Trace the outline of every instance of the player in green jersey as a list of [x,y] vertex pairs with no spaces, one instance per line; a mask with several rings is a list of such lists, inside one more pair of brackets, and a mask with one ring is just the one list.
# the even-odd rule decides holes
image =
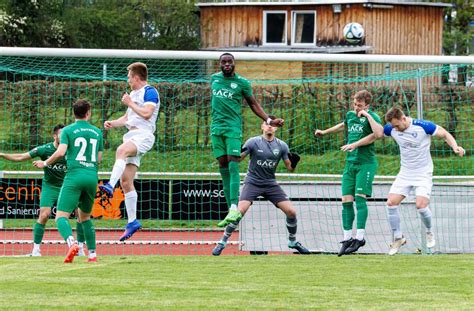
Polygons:
[[[342,220],[344,232],[344,238],[338,256],[355,252],[361,247],[365,245],[365,241],[364,236],[368,213],[367,204],[367,197],[372,195],[372,185],[377,166],[373,141],[383,136],[383,129],[379,116],[369,109],[372,99],[372,95],[367,90],[361,90],[354,95],[353,100],[353,106],[354,110],[347,112],[346,119],[342,122],[332,127],[325,130],[316,130],[314,135],[318,137],[347,130],[347,144],[352,144],[373,133],[371,143],[365,146],[352,150],[347,149],[345,144],[340,150],[347,151],[346,162],[342,178]],[[357,231],[354,239],[352,235],[353,224],[355,216],[353,204],[355,200],[356,210],[357,208]]]
[[68,220],[74,209],[78,206],[78,211],[82,224],[89,255],[88,262],[97,262],[96,251],[95,229],[90,218],[97,188],[98,178],[98,164],[102,161],[103,141],[102,131],[88,122],[91,115],[91,105],[85,100],[78,100],[73,104],[73,109],[76,122],[64,128],[61,134],[60,143],[56,152],[44,161],[35,161],[34,165],[41,168],[45,166],[51,165],[66,155],[68,169],[64,181],[59,197],[56,218],[57,227],[61,235],[68,244],[69,248],[67,255],[64,261],[66,263],[72,262],[79,249],[78,245],[72,234],[72,230]]
[[219,60],[221,72],[213,74],[211,78],[211,138],[214,157],[218,160],[226,202],[229,208],[229,213],[226,217],[227,222],[234,222],[238,220],[242,217],[241,213],[237,209],[240,181],[239,169],[238,164],[240,159],[242,140],[242,101],[245,100],[255,114],[272,126],[280,127],[284,124],[284,119],[270,118],[264,111],[253,95],[251,85],[249,81],[235,72],[235,63],[234,56],[229,53],[225,53],[220,56]]
[[[66,163],[65,159],[60,159],[57,163],[44,168],[44,177],[42,183],[40,202],[40,211],[38,219],[33,228],[33,249],[29,256],[41,256],[40,246],[43,239],[46,224],[50,216],[52,207],[57,201],[59,194],[66,172]],[[4,153],[0,153],[0,158],[16,162],[25,161],[38,157],[42,160],[45,160],[55,152],[59,144],[59,139],[61,130],[65,125],[59,124],[53,128],[53,142],[48,143],[37,147],[28,152],[11,154]],[[78,220],[76,230],[80,248],[79,255],[84,255],[83,247],[84,237],[81,224]]]

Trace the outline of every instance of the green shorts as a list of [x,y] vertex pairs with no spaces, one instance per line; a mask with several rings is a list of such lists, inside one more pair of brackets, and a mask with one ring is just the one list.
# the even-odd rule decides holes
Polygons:
[[50,184],[46,182],[43,182],[42,185],[40,201],[40,208],[51,208],[57,201],[60,193],[61,187],[55,186]]
[[63,212],[72,213],[77,206],[85,213],[91,213],[97,189],[98,181],[97,175],[86,174],[76,175],[77,174],[69,175],[67,174],[64,181],[59,197],[57,206],[57,210]]
[[228,155],[240,157],[241,153],[241,145],[242,141],[241,138],[236,138],[228,137],[220,135],[211,135],[211,139],[214,158],[218,158],[225,155]]
[[377,168],[377,163],[363,164],[357,164],[346,162],[342,178],[342,196],[349,195],[355,196],[357,194],[364,194],[369,197],[372,195],[372,185]]

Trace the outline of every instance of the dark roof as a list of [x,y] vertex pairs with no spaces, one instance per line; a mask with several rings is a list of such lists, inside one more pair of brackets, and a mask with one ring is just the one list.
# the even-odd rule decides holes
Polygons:
[[286,1],[268,1],[262,2],[254,1],[249,2],[240,0],[221,2],[215,2],[215,0],[203,0],[195,5],[199,7],[218,6],[269,6],[267,5],[276,6],[285,6],[292,5],[290,6],[311,5],[322,5],[345,4],[363,4],[369,7],[380,5],[396,5],[419,6],[451,7],[451,3],[433,2],[417,1],[395,0],[325,0],[316,1],[312,0]]
[[272,47],[264,46],[256,46],[234,47],[222,48],[224,47],[214,48],[203,48],[200,50],[207,51],[222,51],[245,52],[265,52],[288,53],[353,53],[369,52],[374,47],[365,45],[359,46],[336,45],[334,46],[320,46],[304,48],[302,47],[280,47],[270,46]]

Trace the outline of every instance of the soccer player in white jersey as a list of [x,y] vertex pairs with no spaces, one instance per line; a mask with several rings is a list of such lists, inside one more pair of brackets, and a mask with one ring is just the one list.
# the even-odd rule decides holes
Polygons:
[[[387,209],[389,224],[392,231],[394,239],[390,247],[388,255],[395,255],[399,250],[407,241],[402,232],[400,224],[399,206],[403,200],[407,197],[412,189],[415,191],[416,199],[416,207],[423,223],[426,228],[426,246],[430,248],[434,247],[436,243],[432,229],[432,214],[429,208],[429,203],[432,186],[433,164],[430,152],[431,136],[443,138],[456,154],[462,157],[466,151],[458,145],[454,137],[442,127],[431,122],[422,120],[413,119],[406,116],[401,109],[397,107],[393,107],[386,113],[385,118],[387,123],[384,127],[384,136],[388,137],[390,136],[396,141],[400,148],[401,166],[400,171],[390,189],[387,200]],[[349,149],[354,149],[363,145],[366,141],[360,141]],[[368,137],[367,143],[371,141]]]
[[431,122],[422,120],[413,119],[404,115],[403,111],[399,108],[395,107],[389,110],[386,114],[385,119],[387,123],[384,127],[384,136],[390,136],[396,141],[400,148],[401,166],[400,171],[390,189],[387,201],[387,206],[389,223],[394,236],[394,240],[389,251],[389,255],[395,255],[399,250],[402,245],[406,244],[406,238],[403,236],[400,225],[400,217],[398,209],[399,205],[413,188],[416,196],[416,207],[423,223],[426,228],[426,245],[429,249],[435,246],[435,239],[432,230],[432,214],[429,208],[429,202],[432,186],[433,164],[430,152],[431,136],[443,138],[455,153],[462,157],[466,151],[458,145],[454,137],[442,127]]
[[144,63],[136,62],[131,64],[127,67],[128,73],[128,82],[132,90],[130,94],[125,93],[122,98],[122,103],[128,107],[126,113],[121,117],[115,120],[109,120],[104,122],[104,128],[107,130],[114,128],[125,126],[129,130],[123,137],[123,142],[116,151],[116,159],[109,182],[104,185],[99,186],[100,190],[110,197],[113,196],[114,189],[119,179],[125,196],[125,204],[127,212],[128,222],[124,232],[119,240],[124,241],[128,239],[136,232],[141,229],[141,223],[136,219],[137,213],[137,193],[134,187],[134,178],[140,164],[141,157],[152,148],[155,140],[154,134],[156,127],[156,122],[159,110],[160,102],[158,91],[147,83],[148,73],[147,67]]

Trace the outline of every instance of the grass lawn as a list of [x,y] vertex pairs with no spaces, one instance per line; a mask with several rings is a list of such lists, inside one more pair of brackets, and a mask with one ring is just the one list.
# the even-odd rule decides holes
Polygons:
[[268,256],[230,256],[218,257],[196,256],[100,257],[97,264],[85,263],[83,257],[70,264],[62,264],[62,257],[20,258],[0,257],[0,309],[72,309],[103,310],[200,309],[204,310],[247,309],[343,309],[365,310],[412,309],[466,310],[474,308],[474,259],[472,255],[445,255],[431,256],[403,255],[392,257],[381,255],[359,255],[340,257],[325,255],[304,256],[290,255],[272,255]]

